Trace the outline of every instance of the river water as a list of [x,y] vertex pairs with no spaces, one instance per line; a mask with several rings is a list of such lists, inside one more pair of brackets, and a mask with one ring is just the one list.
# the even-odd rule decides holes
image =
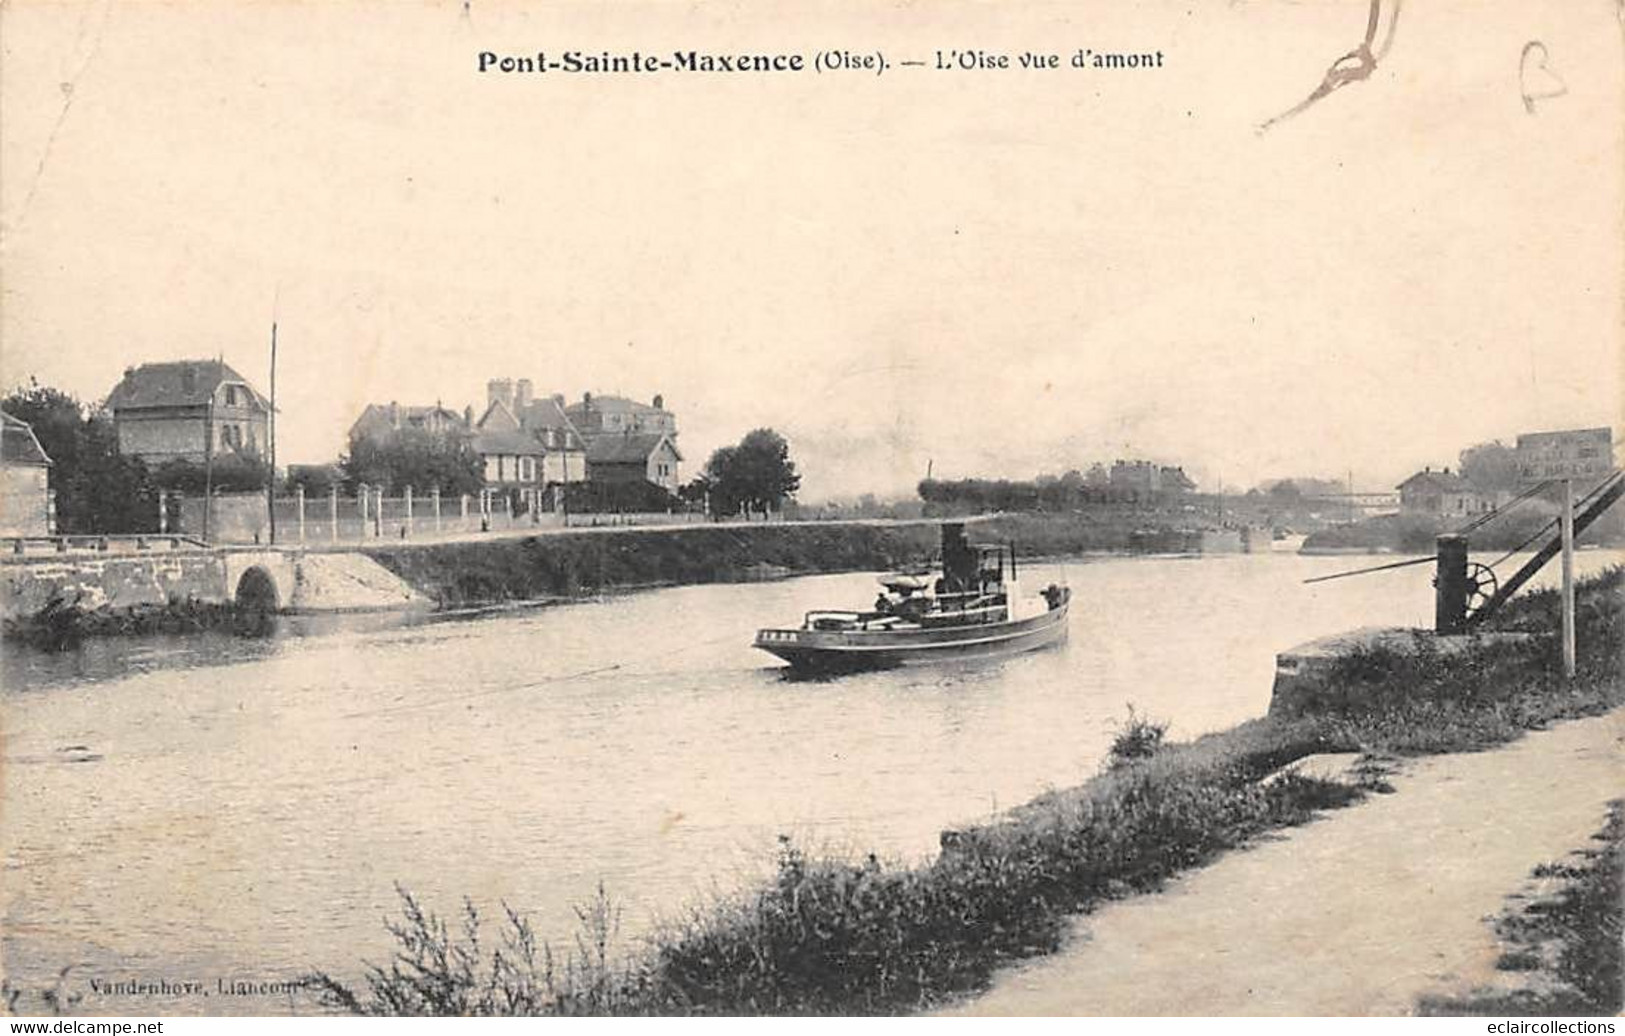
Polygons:
[[[503,900],[533,917],[540,933],[567,940],[576,929],[572,909],[603,885],[620,907],[627,937],[765,873],[782,833],[810,848],[914,857],[934,851],[939,833],[1094,774],[1127,705],[1168,722],[1179,740],[1265,713],[1277,650],[1360,625],[1430,625],[1430,565],[1310,586],[1303,579],[1393,558],[1266,556],[1091,558],[1037,565],[1026,577],[1066,578],[1075,593],[1068,644],[1014,659],[806,681],[786,680],[776,660],[748,646],[755,626],[793,623],[809,608],[863,604],[874,596],[873,576],[853,573],[764,584],[672,588],[532,611],[405,626],[350,622],[316,632],[294,624],[269,641],[219,635],[100,641],[63,656],[8,650],[4,671],[4,974],[30,998],[58,986],[87,1013],[308,1011],[287,995],[222,996],[216,980],[276,982],[318,967],[353,977],[361,959],[386,960],[392,948],[380,920],[395,913],[397,882],[438,912],[455,914],[465,894],[489,911]],[[198,982],[212,995],[106,994],[93,984]],[[1582,572],[1621,562],[1619,551],[1581,552]]]

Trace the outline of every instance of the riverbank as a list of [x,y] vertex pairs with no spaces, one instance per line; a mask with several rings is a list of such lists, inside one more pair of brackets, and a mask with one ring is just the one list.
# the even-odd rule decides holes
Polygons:
[[[1467,523],[1465,518],[1448,519],[1424,514],[1401,513],[1375,517],[1348,524],[1330,526],[1310,533],[1299,550],[1305,554],[1386,553],[1433,554],[1437,536],[1453,532]],[[1557,506],[1535,499],[1471,532],[1472,549],[1484,551],[1506,551],[1529,547],[1530,542],[1556,535]],[[1577,538],[1580,545],[1618,546],[1625,541],[1625,527],[1618,511],[1609,512]]]
[[[554,531],[546,535],[425,544],[391,543],[365,548],[366,554],[443,608],[575,596],[609,590],[758,580],[765,571],[787,576],[896,569],[926,563],[939,552],[939,521],[910,522],[785,523]],[[972,519],[974,539],[1015,544],[1022,558],[1074,556],[1094,552],[1131,552],[1135,524],[1126,517],[1079,514],[1002,515]]]
[[[365,1013],[896,1013],[930,1007],[985,988],[1002,965],[1057,949],[1073,917],[1147,890],[1263,835],[1385,789],[1381,760],[1482,749],[1507,742],[1559,719],[1596,715],[1621,705],[1619,570],[1582,585],[1580,677],[1562,682],[1550,638],[1498,644],[1452,658],[1364,655],[1333,674],[1350,688],[1328,710],[1308,718],[1255,720],[1187,744],[1167,745],[1141,725],[1124,727],[1113,765],[1081,787],[1046,795],[990,824],[956,833],[929,864],[902,867],[874,859],[815,859],[784,842],[774,881],[667,928],[631,960],[618,960],[613,944],[613,910],[605,900],[584,912],[587,929],[575,952],[551,958],[518,915],[508,918],[499,959],[488,952],[497,941],[454,935],[411,903],[398,932],[402,956],[354,990],[330,978],[318,982],[328,1006]],[[1310,755],[1357,754],[1370,762],[1353,781],[1277,771]],[[1555,595],[1541,592],[1516,602],[1503,614],[1508,629],[1547,620]]]

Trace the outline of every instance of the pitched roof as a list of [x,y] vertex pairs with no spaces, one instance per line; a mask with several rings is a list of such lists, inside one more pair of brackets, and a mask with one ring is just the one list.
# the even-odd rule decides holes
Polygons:
[[269,402],[231,367],[218,360],[189,360],[143,364],[126,370],[122,379],[108,397],[107,406],[113,410],[200,405],[206,404],[220,385],[226,382],[238,383],[247,387],[253,399],[261,406],[269,409]]
[[53,463],[45,453],[28,423],[0,410],[0,457],[5,463],[41,466],[48,466]]
[[546,448],[581,450],[582,437],[556,400],[546,398],[531,401],[524,405],[510,408],[507,403],[500,400],[493,401],[477,424],[483,434],[512,431],[528,434],[540,444],[543,440],[536,433],[551,430],[564,430],[566,446]]
[[1438,472],[1426,470],[1414,474],[1399,484],[1396,488],[1403,489],[1427,482],[1431,487],[1442,491],[1453,492],[1467,491],[1474,488],[1458,475],[1446,471]]
[[569,405],[566,409],[571,415],[584,413],[590,409],[602,412],[606,411],[660,413],[668,413],[663,407],[658,407],[619,395],[595,395],[591,396],[590,402],[583,400],[579,400]]
[[384,435],[397,430],[420,426],[438,415],[444,418],[451,426],[460,428],[464,426],[463,414],[441,405],[417,405],[397,406],[400,422],[398,429],[391,411],[391,404],[369,404],[351,427],[351,434]]
[[527,430],[550,429],[562,428],[574,432],[574,426],[559,403],[553,398],[534,399],[518,409],[518,418]]
[[644,463],[663,443],[671,447],[678,461],[684,460],[669,435],[659,433],[611,434],[598,437],[587,444],[587,460],[591,463]]
[[522,432],[503,429],[480,431],[474,438],[473,447],[476,453],[482,455],[543,455],[548,451],[538,440]]

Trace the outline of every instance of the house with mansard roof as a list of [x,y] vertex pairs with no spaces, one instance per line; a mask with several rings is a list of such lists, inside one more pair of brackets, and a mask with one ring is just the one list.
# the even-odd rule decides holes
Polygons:
[[120,454],[138,457],[152,467],[176,460],[202,463],[212,454],[235,453],[256,458],[268,450],[269,401],[229,365],[220,360],[187,360],[143,364],[128,368],[107,399],[106,408],[112,411]]

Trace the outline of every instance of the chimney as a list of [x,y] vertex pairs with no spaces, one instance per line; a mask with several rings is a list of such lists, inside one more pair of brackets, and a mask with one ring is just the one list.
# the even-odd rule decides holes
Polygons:
[[655,409],[660,410],[664,409],[663,405],[664,401],[662,394],[655,394],[652,400],[652,404]]
[[472,429],[475,420],[474,409],[471,405],[467,405],[463,412],[463,417],[465,426]]
[[391,426],[398,430],[401,426],[400,415],[400,410],[398,402],[392,400],[388,406],[388,415]]
[[562,410],[565,405],[565,396],[561,393],[554,393],[551,398],[556,405]]
[[533,386],[532,381],[527,378],[520,378],[517,383],[517,395],[516,402],[517,406],[522,408],[527,406],[532,402]]
[[583,392],[583,407],[590,407],[592,403],[592,394],[589,392]]
[[511,410],[514,402],[514,387],[511,379],[493,379],[488,381],[488,403],[493,404],[500,401]]

